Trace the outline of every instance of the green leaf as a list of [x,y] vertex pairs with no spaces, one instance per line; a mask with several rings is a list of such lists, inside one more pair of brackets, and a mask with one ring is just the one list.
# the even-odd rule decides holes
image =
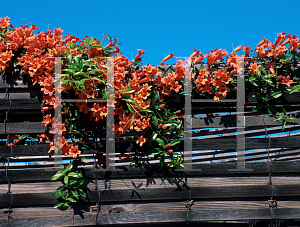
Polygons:
[[68,177],[80,178],[83,176],[79,174],[80,173],[70,172],[68,175]]
[[80,195],[84,198],[86,198],[86,194],[82,189],[78,188],[76,189]]
[[64,179],[64,183],[67,184],[68,184],[68,179],[69,181],[68,176],[65,176]]
[[154,97],[151,102],[151,106],[152,105],[155,103],[156,103],[160,101],[159,98],[160,100],[160,95],[158,91],[155,91],[155,93]]
[[149,109],[142,109],[141,112],[146,112],[153,113],[153,111]]
[[285,119],[290,120],[296,119],[297,121],[297,118],[292,116],[286,116]]
[[276,92],[270,95],[267,100],[275,99],[281,96],[283,94],[279,91],[277,92]]
[[157,138],[158,134],[159,133],[154,133],[152,137],[152,140],[155,140]]
[[130,125],[131,125],[134,119],[134,116],[136,115],[132,115]]
[[69,186],[76,187],[74,185],[78,184],[78,180],[72,179],[70,179],[69,182]]
[[102,45],[100,44],[94,44],[89,47],[91,48],[102,48]]
[[120,92],[120,94],[125,93],[131,93],[135,92],[135,89],[131,88],[126,88],[128,89],[124,89],[124,90]]
[[60,171],[59,172],[55,174],[55,175],[50,178],[51,181],[57,180],[59,178],[64,175],[64,173]]
[[156,148],[149,150],[146,155],[156,155],[160,153],[161,152],[162,152],[161,148]]
[[259,87],[259,85],[253,81],[250,81],[251,84],[257,87]]
[[53,206],[53,208],[57,208],[65,204],[63,203],[65,202],[61,202]]
[[270,80],[266,80],[266,81],[270,86],[275,87],[274,83]]
[[21,136],[17,139],[22,140],[29,137],[29,135],[27,134],[25,134]]
[[173,146],[178,144],[182,141],[180,140],[174,140],[170,142],[171,146]]
[[59,190],[55,190],[55,193],[54,191],[53,196],[55,196],[59,194]]
[[171,73],[172,68],[171,64],[164,72],[162,77],[163,77],[167,76],[170,71]]
[[125,102],[135,103],[138,107],[140,112],[141,110],[140,106],[132,97],[128,96],[122,96],[122,100],[127,101]]
[[282,119],[284,115],[282,114],[280,115],[276,118],[275,118],[274,122],[275,121]]
[[78,190],[71,190],[71,192],[77,200],[79,199],[79,195],[77,191]]
[[[73,168],[73,162],[70,162],[67,166],[65,170],[67,171]],[[76,115],[76,111],[75,109],[75,113]]]
[[297,85],[293,87],[292,88],[290,92],[291,93],[296,92],[300,92],[300,85]]
[[71,202],[75,202],[77,201],[73,198],[72,197],[68,197],[67,200],[69,200]]
[[261,72],[259,68],[256,72],[258,76],[261,76]]
[[160,156],[159,166],[159,170],[161,170],[164,166],[165,162],[164,161],[164,157],[166,156],[162,155],[164,156]]
[[59,191],[60,196],[61,194],[62,199],[66,200],[64,199],[66,199],[65,194],[61,191]]
[[283,119],[282,130],[283,131],[284,131],[286,123],[286,119]]
[[164,140],[163,142],[160,138],[156,138],[155,141],[156,141],[163,147],[167,146],[165,145]]
[[259,104],[250,111],[252,112],[256,112],[264,107],[264,104],[260,103],[262,104]]
[[89,46],[94,40],[92,37],[87,37],[85,40],[85,47],[88,48]]
[[272,107],[268,105],[267,108],[268,112],[272,115],[275,115],[276,113],[276,112]]
[[157,117],[153,114],[151,114],[152,120],[153,120],[153,124],[157,127],[158,126],[158,122]]
[[267,100],[265,97],[259,94],[254,94],[256,95],[251,96],[257,98],[258,99]]
[[[135,112],[132,107],[129,103],[126,103],[129,110],[131,112],[134,114],[135,114]],[[134,116],[134,115],[133,114],[133,116]]]
[[283,110],[285,116],[287,114],[286,111],[283,106],[281,106]]

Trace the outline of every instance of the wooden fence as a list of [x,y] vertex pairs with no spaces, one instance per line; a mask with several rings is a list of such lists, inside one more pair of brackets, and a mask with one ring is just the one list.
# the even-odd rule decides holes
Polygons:
[[[236,103],[193,103],[192,108],[193,117],[192,122],[193,151],[189,153],[193,164],[191,169],[170,170],[162,172],[158,170],[157,161],[150,159],[151,166],[137,167],[128,167],[129,162],[118,159],[120,152],[133,153],[138,148],[130,136],[144,133],[127,132],[126,138],[116,142],[115,162],[117,171],[109,171],[96,165],[91,151],[85,150],[81,156],[86,158],[86,164],[83,168],[87,179],[83,188],[87,194],[87,199],[83,200],[73,208],[63,211],[51,207],[57,203],[57,198],[51,195],[62,183],[48,181],[58,170],[53,167],[53,158],[47,153],[51,144],[39,144],[8,146],[3,141],[0,150],[0,226],[34,226],[94,226],[98,225],[109,226],[154,225],[163,226],[185,226],[188,219],[191,226],[202,224],[204,226],[275,226],[296,226],[300,224],[300,136],[300,120],[289,120],[285,130],[281,130],[282,121],[274,121],[274,118],[262,113],[251,113],[250,111],[258,102],[247,93],[245,109],[245,168],[252,171],[237,170]],[[42,127],[41,94],[38,87],[30,85],[24,85],[23,81],[17,81],[18,85],[8,89],[9,99],[6,95],[6,90],[2,83],[0,87],[0,131],[1,139],[6,139],[6,134],[25,134],[34,135],[44,133],[46,129]],[[293,112],[295,117],[299,117],[300,93],[290,95],[285,94],[274,104],[274,108],[279,111],[282,104],[288,112]],[[105,152],[105,141],[102,135],[104,124],[87,122],[85,126],[98,135],[97,141]],[[73,158],[65,155],[62,160],[66,163]],[[9,122],[5,124],[6,111],[10,108],[7,115]],[[187,204],[191,199],[194,203],[190,208]],[[209,116],[205,113],[218,113]],[[101,204],[98,210],[96,203]]]

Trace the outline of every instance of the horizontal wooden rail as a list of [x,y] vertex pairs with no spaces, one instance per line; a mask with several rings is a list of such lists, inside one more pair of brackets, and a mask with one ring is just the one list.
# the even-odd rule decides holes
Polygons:
[[[294,160],[296,161],[280,161],[258,162],[247,162],[245,168],[250,169],[254,171],[231,171],[228,169],[236,169],[236,162],[222,163],[215,163],[193,164],[192,167],[192,171],[186,170],[182,168],[175,171],[159,171],[158,166],[157,165],[141,167],[131,167],[127,166],[115,167],[121,171],[106,170],[102,168],[95,168],[95,174],[98,179],[132,178],[151,177],[155,177],[170,176],[174,177],[197,176],[246,176],[261,174],[259,175],[268,175],[269,173],[276,174],[294,174],[299,175],[300,171],[300,161]],[[52,166],[47,168],[37,168],[15,169],[8,169],[9,171],[8,175],[11,182],[38,181],[48,181],[59,169]],[[85,170],[85,174],[88,179],[94,179],[93,168],[92,164],[87,166],[82,166]],[[5,173],[5,169],[0,169],[0,184],[7,184],[7,179]]]
[[[162,202],[175,201],[185,201],[189,196],[189,190],[183,186],[185,181],[184,177],[164,177],[158,178],[149,177],[141,179],[106,179],[97,183],[101,194],[101,202],[104,203],[120,202],[124,201],[131,202],[135,201],[142,202],[153,202],[158,201]],[[195,200],[207,200],[209,199],[232,200],[252,198],[252,200],[268,200],[272,192],[272,185],[269,185],[269,175],[262,177],[249,176],[239,177],[188,177],[187,182],[192,191],[192,198]],[[11,190],[14,196],[14,207],[20,207],[46,205],[55,205],[59,196],[53,197],[53,193],[61,184],[61,182],[43,182],[41,183],[20,183],[11,185]],[[290,199],[294,198],[300,199],[300,178],[294,176],[290,177],[286,176],[280,177],[273,176],[272,179],[274,194],[273,196],[284,200],[285,197]],[[87,194],[87,202],[94,203],[98,202],[98,194],[93,182],[87,181],[82,188]],[[5,207],[9,206],[11,196],[6,194],[7,188],[7,183],[0,185],[0,207]]]
[[[199,128],[218,127],[237,127],[237,119],[236,115],[228,115],[226,116],[196,116],[192,117],[192,128],[195,129]],[[15,122],[11,123],[6,123],[6,127],[7,133],[11,134],[26,133],[45,133],[47,128],[42,126],[42,122]],[[267,127],[272,126],[278,126],[282,125],[282,120],[274,121],[275,118],[267,115],[263,116],[245,116],[245,127],[262,126],[266,125]],[[101,131],[105,130],[105,122],[83,122],[82,124],[86,129],[88,131]],[[287,120],[287,124],[300,125],[300,118],[293,120]],[[4,123],[0,123],[0,134],[5,134]],[[293,116],[299,117],[299,114]],[[51,127],[48,128],[51,130]]]
[[[187,214],[186,202],[171,202],[167,203],[158,203],[142,204],[134,203],[106,205],[101,205],[101,212],[98,217],[98,224],[102,226],[135,226],[139,227],[144,226],[153,226],[153,222],[157,226],[186,226],[186,212]],[[208,201],[199,201],[194,204],[190,213],[190,226],[193,227],[197,226],[214,227],[228,226],[235,227],[248,227],[251,220],[257,220],[257,224],[262,224],[267,220],[275,220],[266,201],[224,201],[220,202]],[[35,227],[43,226],[47,227],[60,226],[92,226],[96,227],[96,212],[89,208],[82,210],[78,207],[69,210],[63,211],[47,207],[32,207],[30,208],[14,208],[12,215],[13,219],[11,222],[12,226],[24,227],[31,226]],[[277,219],[282,219],[281,223],[288,223],[294,226],[298,226],[299,222],[291,220],[297,220],[300,210],[297,201],[281,201],[279,206],[274,210],[274,214]],[[0,221],[6,223],[7,215],[0,209]],[[223,222],[218,224],[218,219]],[[268,226],[267,222],[264,226]],[[210,224],[206,224],[208,221]]]

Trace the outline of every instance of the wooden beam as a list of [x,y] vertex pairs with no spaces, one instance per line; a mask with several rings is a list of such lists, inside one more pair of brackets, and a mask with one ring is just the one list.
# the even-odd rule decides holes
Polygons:
[[[246,169],[254,169],[250,172],[240,171],[230,171],[230,169],[236,169],[236,162],[228,163],[215,163],[193,164],[191,172],[183,169],[173,170],[165,170],[159,171],[158,167],[157,165],[140,167],[129,166],[115,167],[121,171],[110,171],[102,168],[100,169],[95,168],[95,174],[98,180],[99,179],[134,178],[145,177],[154,177],[171,176],[175,177],[196,176],[237,176],[261,174],[266,175],[270,173],[275,174],[300,174],[300,161],[272,161],[268,162],[252,162],[246,163]],[[10,181],[14,182],[35,181],[48,181],[59,169],[51,167],[53,168],[37,168],[15,169],[9,169],[8,174]],[[94,179],[94,175],[92,170],[92,166],[84,166],[85,172],[85,176],[89,179]],[[7,184],[7,179],[5,173],[5,168],[0,171],[0,183]]]
[[[187,184],[191,191],[191,198],[196,201],[212,199],[229,200],[241,200],[250,198],[253,200],[267,200],[272,194],[272,187],[274,191],[273,196],[282,200],[285,198],[296,200],[300,198],[300,190],[299,177],[279,177],[273,176],[272,179],[273,186],[269,184],[269,175],[262,177],[249,176],[239,177],[187,177]],[[189,196],[190,192],[184,185],[185,181],[184,177],[166,177],[156,178],[148,177],[141,179],[106,179],[102,182],[98,180],[98,188],[101,195],[101,202],[111,204],[125,201],[129,202],[156,202],[185,201]],[[40,205],[55,205],[59,196],[53,197],[53,192],[62,184],[58,182],[27,183],[11,183],[11,191],[13,194],[13,203],[15,207],[22,207]],[[87,198],[86,202],[95,203],[98,201],[98,193],[92,180],[87,180],[82,189],[87,192]],[[11,199],[10,195],[6,193],[8,189],[7,183],[0,186],[0,207],[5,207],[9,206]]]
[[[193,205],[189,215],[190,221],[190,225],[186,225],[187,208],[185,206],[185,202],[153,203],[147,204],[135,204],[131,203],[123,204],[101,205],[101,212],[98,216],[98,224],[102,226],[130,226],[139,224],[145,226],[152,224],[172,224],[178,226],[193,226],[193,224],[204,226],[216,226],[218,221],[223,221],[222,226],[241,226],[242,221],[259,220],[259,222],[275,220],[266,201],[221,201],[217,202],[213,201],[208,202],[204,201],[198,201]],[[47,207],[18,208],[14,208],[11,215],[13,218],[11,221],[12,226],[65,226],[96,226],[96,212],[83,206],[64,211]],[[282,201],[278,207],[273,209],[276,219],[289,220],[297,220],[300,209],[296,207],[298,202],[288,201]],[[7,215],[0,210],[0,219],[2,223],[6,223]]]
[[[45,133],[46,129],[46,128],[41,125],[43,125],[42,122],[17,122],[15,123],[7,123],[6,125],[6,129],[8,134],[19,134],[40,133]],[[0,134],[5,134],[5,132],[4,123],[0,123]]]

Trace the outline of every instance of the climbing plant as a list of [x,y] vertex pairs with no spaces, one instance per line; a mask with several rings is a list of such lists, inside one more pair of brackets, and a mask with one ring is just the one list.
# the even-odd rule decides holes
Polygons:
[[[105,102],[91,102],[62,103],[62,136],[54,144],[54,124],[58,124],[54,117],[55,99],[55,57],[61,57],[62,70],[61,79],[61,94],[64,99],[107,99],[107,84],[109,65],[106,58],[113,57],[115,122],[114,127],[115,136],[117,140],[128,131],[143,131],[144,135],[135,137],[135,142],[137,146],[145,148],[142,152],[137,152],[133,155],[122,153],[118,158],[131,160],[131,165],[149,164],[144,158],[152,155],[159,163],[160,170],[167,167],[174,168],[182,167],[182,155],[179,149],[184,136],[183,129],[183,117],[180,112],[184,98],[184,80],[186,76],[186,67],[190,68],[192,87],[191,97],[205,96],[220,101],[226,98],[236,98],[236,92],[237,74],[240,69],[238,65],[239,59],[243,59],[243,64],[246,90],[255,92],[254,96],[258,101],[258,105],[251,112],[264,111],[274,116],[274,120],[282,120],[282,131],[286,124],[286,119],[296,119],[287,114],[283,107],[283,114],[276,111],[271,103],[278,99],[283,95],[282,85],[288,93],[300,92],[299,81],[291,79],[290,68],[298,65],[300,54],[300,42],[298,36],[284,33],[278,33],[274,43],[264,38],[254,49],[248,46],[240,45],[231,52],[221,49],[215,49],[205,54],[195,49],[186,62],[178,59],[173,69],[170,65],[162,74],[157,66],[147,65],[142,64],[142,56],[145,52],[139,49],[134,59],[130,60],[120,52],[120,42],[115,38],[105,35],[103,41],[92,37],[86,37],[82,40],[71,35],[63,36],[63,32],[60,28],[53,31],[39,32],[35,35],[36,25],[22,25],[18,28],[14,28],[8,17],[0,18],[0,69],[5,75],[3,79],[18,78],[28,75],[34,84],[38,84],[43,92],[43,99],[41,109],[43,116],[43,127],[53,128],[38,136],[40,143],[51,142],[49,152],[60,146],[64,155],[72,155],[75,160],[54,175],[50,180],[57,180],[63,177],[63,185],[56,190],[54,195],[60,195],[63,200],[54,207],[64,206],[68,207],[71,202],[77,202],[80,196],[85,197],[85,193],[80,188],[84,181],[84,176],[77,166],[84,163],[80,156],[84,150],[95,150],[90,140],[93,136],[83,127],[82,122],[87,121],[105,122],[109,111]],[[13,145],[29,137],[28,135],[11,135],[8,144]],[[162,60],[161,65],[165,65],[166,61],[175,57],[172,52]]]

